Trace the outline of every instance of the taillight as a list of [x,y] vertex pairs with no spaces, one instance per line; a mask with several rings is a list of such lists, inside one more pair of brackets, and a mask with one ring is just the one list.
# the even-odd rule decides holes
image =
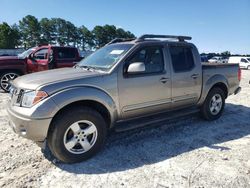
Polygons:
[[239,67],[238,72],[238,80],[241,81],[241,69]]

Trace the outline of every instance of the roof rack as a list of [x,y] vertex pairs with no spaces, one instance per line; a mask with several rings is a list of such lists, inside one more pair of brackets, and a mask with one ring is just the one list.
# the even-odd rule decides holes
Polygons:
[[146,39],[157,39],[157,38],[159,39],[163,38],[168,39],[176,39],[180,41],[178,42],[184,42],[186,40],[191,40],[192,38],[193,37],[186,36],[182,36],[166,35],[159,35],[149,34],[145,34],[141,36],[140,37],[135,39],[136,38],[116,38],[112,40],[108,43],[107,42],[106,46],[111,44],[116,43],[122,42],[131,41],[135,40],[135,42],[141,42],[145,40]]
[[178,41],[183,42],[186,40],[191,40],[192,38],[193,37],[186,36],[182,36],[166,35],[157,35],[149,34],[145,34],[136,39],[136,42],[140,42],[145,40],[146,39],[160,38],[159,39],[161,38],[174,39],[180,40]]
[[108,43],[105,45],[109,45],[114,43],[123,42],[135,40],[135,38],[116,38],[112,40]]

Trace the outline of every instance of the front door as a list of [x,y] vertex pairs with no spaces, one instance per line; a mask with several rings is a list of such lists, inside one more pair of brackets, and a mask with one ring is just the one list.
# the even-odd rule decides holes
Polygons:
[[46,70],[48,70],[48,60],[49,62],[48,48],[41,48],[34,52],[31,56],[31,58],[28,58],[27,63],[28,69],[30,73],[32,72],[36,72]]
[[197,103],[201,94],[202,86],[202,69],[201,64],[199,60],[194,58],[199,56],[198,52],[192,46],[184,45],[186,46],[178,45],[170,45],[169,48],[170,55],[172,63],[172,102],[173,100],[172,108],[180,108],[193,105]]
[[[118,78],[118,87],[120,107],[121,114],[122,118],[131,118],[146,114],[155,113],[165,110],[169,109],[171,106],[171,82],[169,69],[168,67],[169,63],[166,64],[164,60],[166,58],[164,54],[163,46],[155,46],[153,47],[142,47],[135,52],[132,56],[125,61],[126,63],[120,67]],[[143,62],[145,65],[145,72],[140,73],[136,74],[129,74],[127,71],[129,65],[135,62]]]

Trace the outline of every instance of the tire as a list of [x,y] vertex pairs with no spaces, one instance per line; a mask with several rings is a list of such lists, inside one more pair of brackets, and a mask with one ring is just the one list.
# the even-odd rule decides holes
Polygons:
[[66,110],[58,115],[53,121],[49,130],[48,137],[48,146],[53,155],[59,160],[66,163],[75,163],[83,161],[89,159],[100,151],[104,145],[107,133],[107,126],[103,117],[98,112],[93,109],[87,107],[83,107],[79,106]]
[[8,72],[3,72],[0,77],[0,85],[1,89],[5,92],[9,92],[11,84],[10,85],[10,81],[11,81],[18,77],[19,75],[20,77],[20,74],[14,71],[6,71]]
[[[210,90],[201,108],[201,114],[203,118],[210,121],[218,119],[222,114],[224,109],[225,103],[225,94],[223,90],[217,87],[215,87]],[[215,101],[216,99],[216,103]]]

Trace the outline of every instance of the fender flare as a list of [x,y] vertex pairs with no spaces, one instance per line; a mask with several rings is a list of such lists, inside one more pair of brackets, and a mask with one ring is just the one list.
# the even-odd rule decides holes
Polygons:
[[211,77],[204,83],[203,82],[202,92],[201,96],[199,100],[198,105],[202,105],[206,98],[208,94],[212,87],[213,87],[217,84],[224,84],[226,87],[228,91],[229,86],[228,81],[225,76],[217,74]]
[[108,111],[110,116],[111,124],[110,126],[112,126],[116,120],[118,115],[116,105],[114,101],[110,95],[101,89],[89,86],[80,86],[82,87],[78,87],[68,88],[55,93],[50,97],[53,100],[57,107],[53,112],[52,116],[54,117],[60,110],[68,105],[69,105],[76,102],[85,101],[83,100],[97,102],[103,105]]

